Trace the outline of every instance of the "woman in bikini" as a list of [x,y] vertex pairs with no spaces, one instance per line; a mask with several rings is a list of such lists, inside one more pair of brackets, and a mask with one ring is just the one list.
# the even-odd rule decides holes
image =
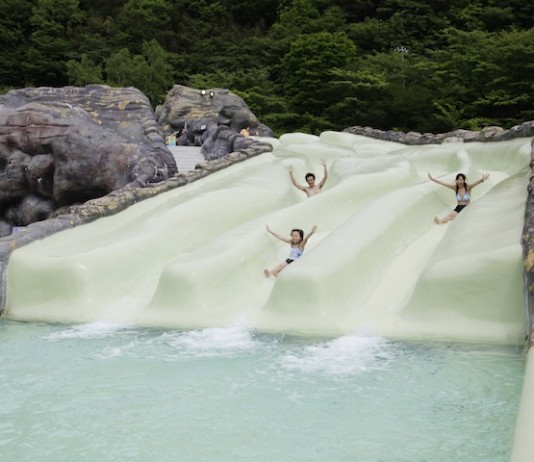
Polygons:
[[274,276],[275,277],[287,266],[294,261],[302,256],[306,244],[309,238],[313,235],[317,228],[317,226],[313,226],[310,232],[305,237],[302,229],[293,229],[290,235],[290,239],[288,239],[271,230],[268,225],[266,227],[267,231],[274,236],[284,242],[290,244],[290,253],[288,258],[271,270],[265,269],[264,273],[266,277]]
[[456,176],[455,184],[446,183],[432,177],[430,173],[428,173],[428,178],[432,181],[449,188],[455,191],[458,203],[455,209],[443,218],[435,217],[434,220],[437,224],[443,224],[455,219],[458,214],[471,202],[471,192],[473,188],[488,179],[489,175],[486,173],[482,175],[481,179],[471,184],[467,184],[466,177],[463,173],[458,173]]

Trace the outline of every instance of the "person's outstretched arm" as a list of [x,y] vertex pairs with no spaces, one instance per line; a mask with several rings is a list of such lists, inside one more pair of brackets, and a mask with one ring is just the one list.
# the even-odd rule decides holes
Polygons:
[[482,183],[489,178],[489,174],[488,173],[484,173],[481,178],[477,181],[473,183],[468,185],[469,189],[470,190],[476,186]]
[[314,225],[309,233],[306,235],[305,236],[301,244],[302,251],[304,248],[309,238],[314,234],[317,229],[317,225]]
[[291,243],[290,239],[288,239],[275,232],[270,229],[268,225],[266,225],[266,230],[275,237],[286,243],[290,244]]
[[323,178],[320,183],[319,186],[320,189],[322,189],[328,178],[328,172],[327,165],[325,159],[321,159],[321,163],[323,166],[323,171],[324,173]]
[[306,192],[306,190],[304,186],[298,184],[295,179],[293,173],[293,167],[289,165],[288,170],[290,178],[290,179],[293,185],[300,190],[304,192]]
[[436,183],[451,189],[454,190],[456,190],[456,186],[452,184],[443,182],[442,181],[432,177],[430,173],[428,173],[428,178],[432,181]]

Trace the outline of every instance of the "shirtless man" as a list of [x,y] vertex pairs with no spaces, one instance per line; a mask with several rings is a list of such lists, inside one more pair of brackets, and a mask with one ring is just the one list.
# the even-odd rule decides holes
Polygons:
[[321,159],[321,165],[323,165],[324,176],[319,184],[315,184],[315,175],[312,173],[307,173],[305,176],[306,183],[308,184],[308,187],[303,186],[298,184],[295,179],[293,175],[293,167],[291,166],[288,167],[289,173],[290,178],[293,185],[300,190],[306,193],[308,197],[313,196],[321,192],[324,185],[328,177],[328,172],[325,159]]

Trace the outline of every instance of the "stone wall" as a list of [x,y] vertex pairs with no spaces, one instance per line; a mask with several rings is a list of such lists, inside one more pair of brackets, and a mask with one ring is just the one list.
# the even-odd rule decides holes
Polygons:
[[407,132],[394,131],[390,130],[385,131],[368,127],[356,126],[347,128],[343,131],[350,133],[382,140],[397,142],[409,145],[438,144],[456,141],[473,142],[504,141],[522,137],[530,137],[534,136],[534,121],[529,121],[506,130],[496,126],[486,127],[480,131],[472,131],[460,129],[441,134],[423,133],[413,131]]
[[525,299],[527,314],[527,331],[529,347],[534,346],[534,137],[531,143],[531,160],[530,164],[531,170],[525,214],[525,220],[522,238],[522,243],[524,262]]

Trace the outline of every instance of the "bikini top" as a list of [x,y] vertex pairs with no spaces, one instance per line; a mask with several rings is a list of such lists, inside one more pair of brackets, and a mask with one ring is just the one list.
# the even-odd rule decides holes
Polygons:
[[457,192],[456,197],[457,201],[470,201],[471,199],[469,192],[466,192],[462,197],[459,192]]
[[299,247],[291,247],[289,257],[289,259],[294,260],[295,260],[302,256],[303,252]]

